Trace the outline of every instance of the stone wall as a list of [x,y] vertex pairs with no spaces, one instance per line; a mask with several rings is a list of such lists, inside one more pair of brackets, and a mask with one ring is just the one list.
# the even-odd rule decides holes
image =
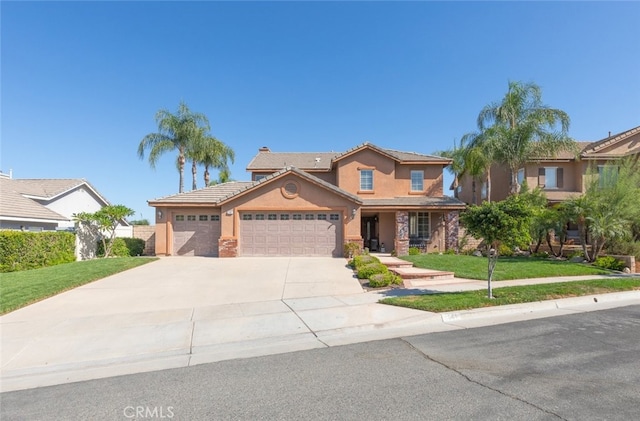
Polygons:
[[397,211],[396,214],[396,227],[395,250],[397,256],[401,256],[408,255],[409,247],[409,217],[408,212],[404,211]]
[[145,246],[143,251],[143,255],[150,256],[155,255],[155,241],[156,237],[155,230],[155,226],[151,225],[133,225],[133,238],[141,239],[145,241]]

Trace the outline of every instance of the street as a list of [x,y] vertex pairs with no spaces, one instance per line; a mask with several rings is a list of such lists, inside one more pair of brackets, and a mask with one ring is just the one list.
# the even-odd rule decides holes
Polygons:
[[498,325],[247,359],[241,359],[177,369],[124,376],[1,394],[1,415],[2,420],[90,420],[165,419],[185,420],[330,419],[427,419],[553,420],[640,419],[640,305]]

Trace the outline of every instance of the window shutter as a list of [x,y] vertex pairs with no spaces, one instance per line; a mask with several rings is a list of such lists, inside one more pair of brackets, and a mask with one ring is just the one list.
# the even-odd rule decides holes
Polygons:
[[563,188],[563,168],[557,168],[557,187],[559,188]]
[[545,169],[544,167],[540,167],[538,170],[538,186],[542,186],[541,187],[545,185]]

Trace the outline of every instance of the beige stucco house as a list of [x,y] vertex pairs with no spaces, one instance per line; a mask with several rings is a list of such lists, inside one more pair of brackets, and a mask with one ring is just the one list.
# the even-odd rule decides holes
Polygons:
[[385,149],[369,143],[364,143],[345,152],[307,153],[276,153],[263,146],[248,165],[251,181],[226,183],[176,195],[150,200],[148,204],[156,209],[156,239],[155,250],[157,255],[192,255],[225,257],[248,256],[342,256],[345,243],[354,242],[373,251],[396,251],[399,255],[407,254],[409,246],[417,246],[428,252],[441,251],[455,246],[457,240],[458,212],[466,206],[458,200],[443,195],[443,169],[451,162],[447,159],[429,155]]
[[[640,156],[640,126],[631,129],[594,142],[577,142],[578,152],[564,152],[553,158],[547,158],[528,163],[518,171],[518,180],[521,185],[525,181],[530,188],[541,187],[544,191],[550,203],[556,203],[583,194],[587,188],[589,174],[596,171],[601,172],[607,164],[631,155]],[[478,203],[487,199],[487,188],[486,177],[481,181],[476,181],[476,194],[474,199],[472,181],[469,177],[463,177],[458,186],[455,196],[467,204]],[[494,165],[491,170],[491,201],[498,201],[506,198],[510,190],[510,175],[506,166]]]

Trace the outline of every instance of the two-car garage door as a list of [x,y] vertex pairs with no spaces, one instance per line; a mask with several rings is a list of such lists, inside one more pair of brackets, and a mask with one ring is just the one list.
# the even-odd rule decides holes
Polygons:
[[332,256],[337,257],[342,255],[342,225],[340,213],[322,212],[282,212],[241,212],[240,217],[240,255],[245,256]]

